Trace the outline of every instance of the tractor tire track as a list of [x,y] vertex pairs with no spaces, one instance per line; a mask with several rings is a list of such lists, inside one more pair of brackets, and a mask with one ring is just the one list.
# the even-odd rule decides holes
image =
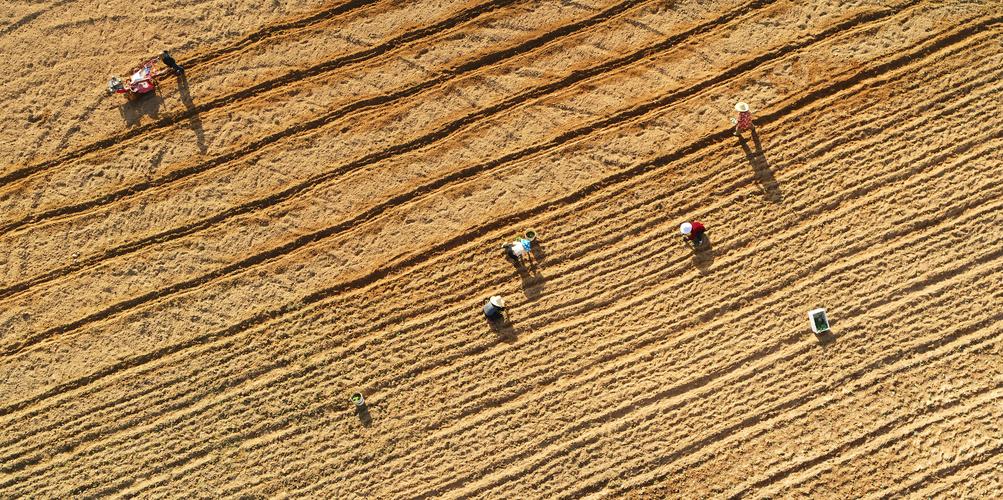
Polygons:
[[[53,159],[14,170],[0,177],[0,187],[54,167],[60,164],[118,144],[129,139],[139,137],[149,132],[177,124],[199,114],[237,101],[244,100],[273,89],[285,87],[297,81],[316,76],[350,64],[361,62],[394,50],[399,47],[457,26],[498,8],[513,3],[517,0],[490,0],[484,3],[473,6],[451,17],[429,26],[411,30],[374,47],[330,60],[302,70],[295,70],[282,76],[265,81],[231,94],[219,97],[185,111],[165,116],[158,120],[103,139]],[[271,136],[273,140],[302,132],[306,128],[300,125]]]
[[[596,123],[567,132],[545,143],[509,154],[489,162],[471,166],[381,203],[349,220],[300,237],[283,245],[250,257],[205,275],[124,301],[71,323],[52,328],[9,346],[0,355],[11,356],[42,341],[77,329],[86,324],[103,319],[146,302],[165,297],[246,268],[257,265],[289,253],[315,241],[323,239],[374,219],[390,209],[410,202],[419,197],[461,180],[592,133],[597,129],[603,129],[629,119],[636,118],[679,99],[688,97],[706,88],[733,77],[772,58],[800,49],[852,26],[892,15],[896,10],[885,10],[878,13],[870,13],[842,22],[805,42],[789,45],[771,52],[723,73],[717,77],[604,119]],[[236,207],[204,221],[190,225],[180,231],[169,231],[171,239],[194,232],[232,216],[273,205],[311,187],[302,184],[261,200]],[[146,245],[148,240],[160,242],[169,237],[162,234],[139,241],[140,245],[130,244],[128,249],[108,252],[118,254],[130,253]],[[353,170],[376,160],[364,159],[346,166]],[[324,175],[340,173],[336,171]]]
[[[198,344],[216,338],[227,337],[270,319],[280,317],[331,296],[367,286],[381,280],[390,274],[423,262],[428,257],[474,241],[489,233],[544,213],[554,208],[584,199],[592,192],[623,182],[654,166],[670,163],[730,137],[730,132],[725,130],[704,138],[674,152],[654,160],[617,173],[563,197],[480,226],[439,244],[433,251],[404,257],[367,275],[330,287],[313,292],[295,304],[287,304],[275,309],[255,315],[231,326],[224,330],[203,335],[185,342],[165,347],[113,364],[91,374],[57,386],[40,394],[0,409],[0,417],[28,407],[67,391],[83,387],[114,373],[139,366]],[[848,79],[837,82],[815,93],[814,99],[838,93],[880,72],[873,70],[866,70]],[[933,43],[931,47],[945,47],[999,21],[995,18],[965,28]],[[777,112],[759,116],[758,121],[761,126],[777,120],[797,107],[809,104],[811,99],[801,98]],[[882,65],[886,71],[904,65],[927,47],[907,54]]]
[[[600,67],[593,67],[583,76],[571,75],[555,83],[530,89],[493,106],[468,115],[422,137],[386,150],[374,153],[330,171],[312,177],[280,192],[233,208],[210,218],[166,231],[110,249],[101,254],[79,259],[75,263],[55,269],[25,281],[0,289],[0,300],[81,270],[89,268],[103,261],[135,252],[147,246],[183,237],[216,225],[233,217],[269,207],[371,164],[411,152],[436,142],[461,129],[520,104],[527,99],[539,97],[620,66],[605,64]],[[132,186],[90,201],[49,211],[40,215],[19,221],[0,229],[0,234],[16,230],[26,225],[66,215],[70,215],[126,198],[203,172],[253,153],[270,144],[318,128],[351,112],[372,108],[412,96],[431,87],[452,80],[451,75],[446,75],[394,94],[357,102],[328,114],[258,140],[227,154],[185,169],[175,171],[164,177]],[[718,24],[751,12],[774,0],[760,0],[716,19],[700,27],[672,37],[663,44],[666,48],[695,34],[706,32]],[[460,67],[454,77],[484,66],[497,63],[519,54],[524,50],[517,46],[508,51],[494,53]],[[638,0],[628,0],[592,18],[595,22],[578,29],[602,22],[635,6]],[[526,50],[532,50],[563,37],[555,31],[523,44]],[[648,52],[657,52],[649,48],[622,59],[624,65],[642,60]],[[568,25],[565,29],[573,29],[576,25]],[[523,157],[533,153],[527,152],[517,157]]]

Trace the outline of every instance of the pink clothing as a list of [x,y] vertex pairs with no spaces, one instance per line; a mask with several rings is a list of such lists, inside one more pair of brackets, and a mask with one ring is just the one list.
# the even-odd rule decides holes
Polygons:
[[736,129],[738,131],[744,131],[752,127],[752,117],[751,112],[747,111],[745,112],[740,112],[738,118]]

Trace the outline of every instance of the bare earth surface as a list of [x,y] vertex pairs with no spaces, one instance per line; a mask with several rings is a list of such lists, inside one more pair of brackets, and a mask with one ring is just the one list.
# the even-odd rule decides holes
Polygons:
[[[205,1],[10,1],[0,13],[0,106],[0,497],[136,496],[447,497],[779,498],[1000,497],[1003,486],[1003,227],[1003,10],[998,2],[949,0],[631,0]],[[134,102],[102,93],[107,80],[166,47],[187,69],[187,77],[163,76],[158,94]],[[533,267],[517,268],[498,249],[529,227],[540,232]],[[695,253],[679,241],[677,226],[694,218],[709,226],[710,247]],[[493,293],[507,297],[510,324],[491,328],[479,309]],[[728,122],[739,99],[752,105],[756,130],[734,138]],[[805,312],[825,306],[833,332],[812,335]],[[347,397],[360,390],[367,409],[358,413]]]

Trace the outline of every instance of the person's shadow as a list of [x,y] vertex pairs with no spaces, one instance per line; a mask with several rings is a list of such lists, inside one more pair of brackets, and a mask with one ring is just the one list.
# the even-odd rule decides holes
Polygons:
[[537,300],[542,294],[545,288],[545,279],[535,262],[531,262],[530,264],[514,263],[516,270],[522,281],[522,289],[527,298],[531,302]]
[[207,150],[203,126],[196,107],[191,96],[187,77],[185,73],[176,73],[180,97],[186,108],[186,114],[188,115],[189,123],[196,136],[197,145],[201,153],[205,153]]
[[708,235],[704,233],[702,243],[697,247],[693,249],[693,262],[697,269],[701,275],[706,275],[710,273],[715,257],[715,255],[711,240]]
[[506,315],[503,319],[495,320],[488,320],[491,329],[497,334],[499,339],[507,343],[514,343],[517,339],[517,330]]
[[546,258],[546,250],[544,245],[542,241],[538,238],[532,242],[531,251],[532,256],[536,263],[542,263]]
[[144,116],[155,118],[159,115],[160,108],[164,102],[163,98],[156,93],[152,92],[146,95],[142,95],[119,106],[120,113],[128,128],[138,126]]
[[542,246],[537,245],[534,241],[532,249],[525,259],[519,259],[506,251],[502,251],[515,269],[522,281],[522,288],[526,296],[529,301],[534,301],[540,297],[545,287],[545,279],[540,271],[539,260],[542,253]]
[[492,330],[498,336],[499,340],[509,343],[514,343],[517,339],[517,330],[512,323],[508,311],[506,310],[501,313],[501,315],[493,318],[488,318],[482,314],[482,316]]
[[754,170],[757,180],[762,188],[768,201],[775,203],[780,203],[783,197],[778,184],[771,167],[764,153],[760,139],[754,126],[751,130],[751,135],[755,148],[754,152],[746,140],[740,135],[737,136],[740,144],[744,151],[747,159]]
[[372,417],[368,408],[368,404],[364,403],[361,405],[356,405],[356,413],[359,419],[363,426],[368,427],[372,424]]

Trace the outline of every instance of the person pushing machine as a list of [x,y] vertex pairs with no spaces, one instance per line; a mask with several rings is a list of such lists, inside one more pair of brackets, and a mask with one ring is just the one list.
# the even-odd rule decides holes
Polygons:
[[162,62],[173,70],[174,70],[176,74],[184,74],[184,68],[177,63],[175,59],[171,56],[167,50],[164,50],[160,57]]

